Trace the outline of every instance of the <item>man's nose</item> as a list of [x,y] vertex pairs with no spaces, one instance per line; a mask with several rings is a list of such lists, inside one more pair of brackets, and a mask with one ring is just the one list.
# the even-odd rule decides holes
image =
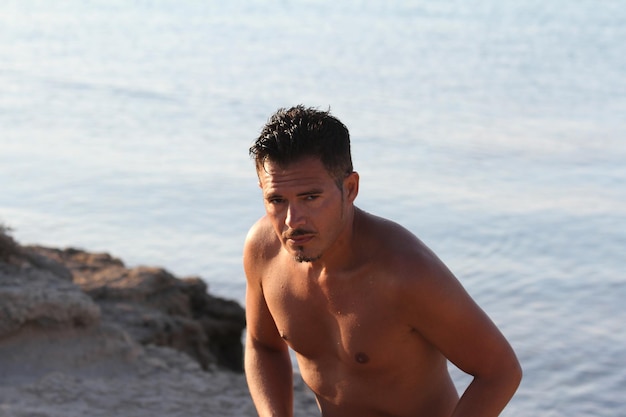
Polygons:
[[285,224],[291,229],[295,229],[304,224],[305,222],[305,217],[302,209],[295,204],[289,204],[287,211],[287,215],[285,220]]

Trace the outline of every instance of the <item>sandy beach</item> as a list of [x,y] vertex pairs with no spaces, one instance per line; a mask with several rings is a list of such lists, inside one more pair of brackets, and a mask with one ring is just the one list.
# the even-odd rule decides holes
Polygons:
[[[21,375],[22,383],[6,383],[6,374],[2,378],[3,382],[0,386],[0,417],[65,417],[102,416],[139,417],[228,416],[239,417],[256,415],[243,374],[220,370],[205,371],[183,354],[167,348],[147,347],[129,370],[111,376],[104,371],[94,372],[89,375],[82,375],[71,372],[56,371],[37,378],[30,378],[26,375]],[[297,375],[295,379],[295,416],[319,416],[315,401]]]

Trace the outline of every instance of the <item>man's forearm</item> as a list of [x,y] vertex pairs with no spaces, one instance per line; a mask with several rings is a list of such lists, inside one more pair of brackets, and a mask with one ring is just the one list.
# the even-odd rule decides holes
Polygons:
[[293,417],[293,371],[288,350],[280,351],[260,347],[249,340],[246,344],[245,367],[248,386],[257,411],[260,417]]
[[469,385],[460,399],[452,417],[497,417],[508,403],[517,389],[521,379],[521,371],[519,368],[500,378],[488,378],[475,377],[471,384]]

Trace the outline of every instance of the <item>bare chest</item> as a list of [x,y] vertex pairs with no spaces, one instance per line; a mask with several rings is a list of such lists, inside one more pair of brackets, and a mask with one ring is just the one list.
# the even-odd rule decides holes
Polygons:
[[[379,410],[381,415],[420,415],[417,410],[430,407],[432,401],[439,402],[443,391],[451,405],[455,397],[453,386],[447,375],[445,358],[410,325],[412,321],[399,301],[412,298],[399,296],[393,277],[363,274],[346,280],[345,285],[327,285],[309,281],[303,277],[274,275],[274,279],[264,282],[264,292],[267,304],[281,336],[297,354],[302,377],[315,394],[325,415],[374,415],[371,410]],[[449,414],[449,406],[446,411],[436,415]]]
[[351,278],[341,285],[327,285],[308,281],[304,278],[298,281],[295,277],[283,277],[269,283],[265,289],[266,301],[282,337],[291,348],[306,360],[318,363],[336,363],[351,367],[368,368],[386,367],[395,360],[398,347],[405,346],[415,348],[416,336],[394,302],[393,289],[378,277],[364,275]]

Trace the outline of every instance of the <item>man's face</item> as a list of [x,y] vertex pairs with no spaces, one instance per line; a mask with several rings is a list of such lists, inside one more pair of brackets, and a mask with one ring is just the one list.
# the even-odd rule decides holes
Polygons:
[[258,170],[259,181],[263,194],[266,212],[284,248],[291,253],[298,262],[312,262],[318,260],[326,249],[332,245],[345,225],[344,214],[346,201],[342,192],[319,159],[310,157],[303,159],[284,167],[267,160],[263,167]]

